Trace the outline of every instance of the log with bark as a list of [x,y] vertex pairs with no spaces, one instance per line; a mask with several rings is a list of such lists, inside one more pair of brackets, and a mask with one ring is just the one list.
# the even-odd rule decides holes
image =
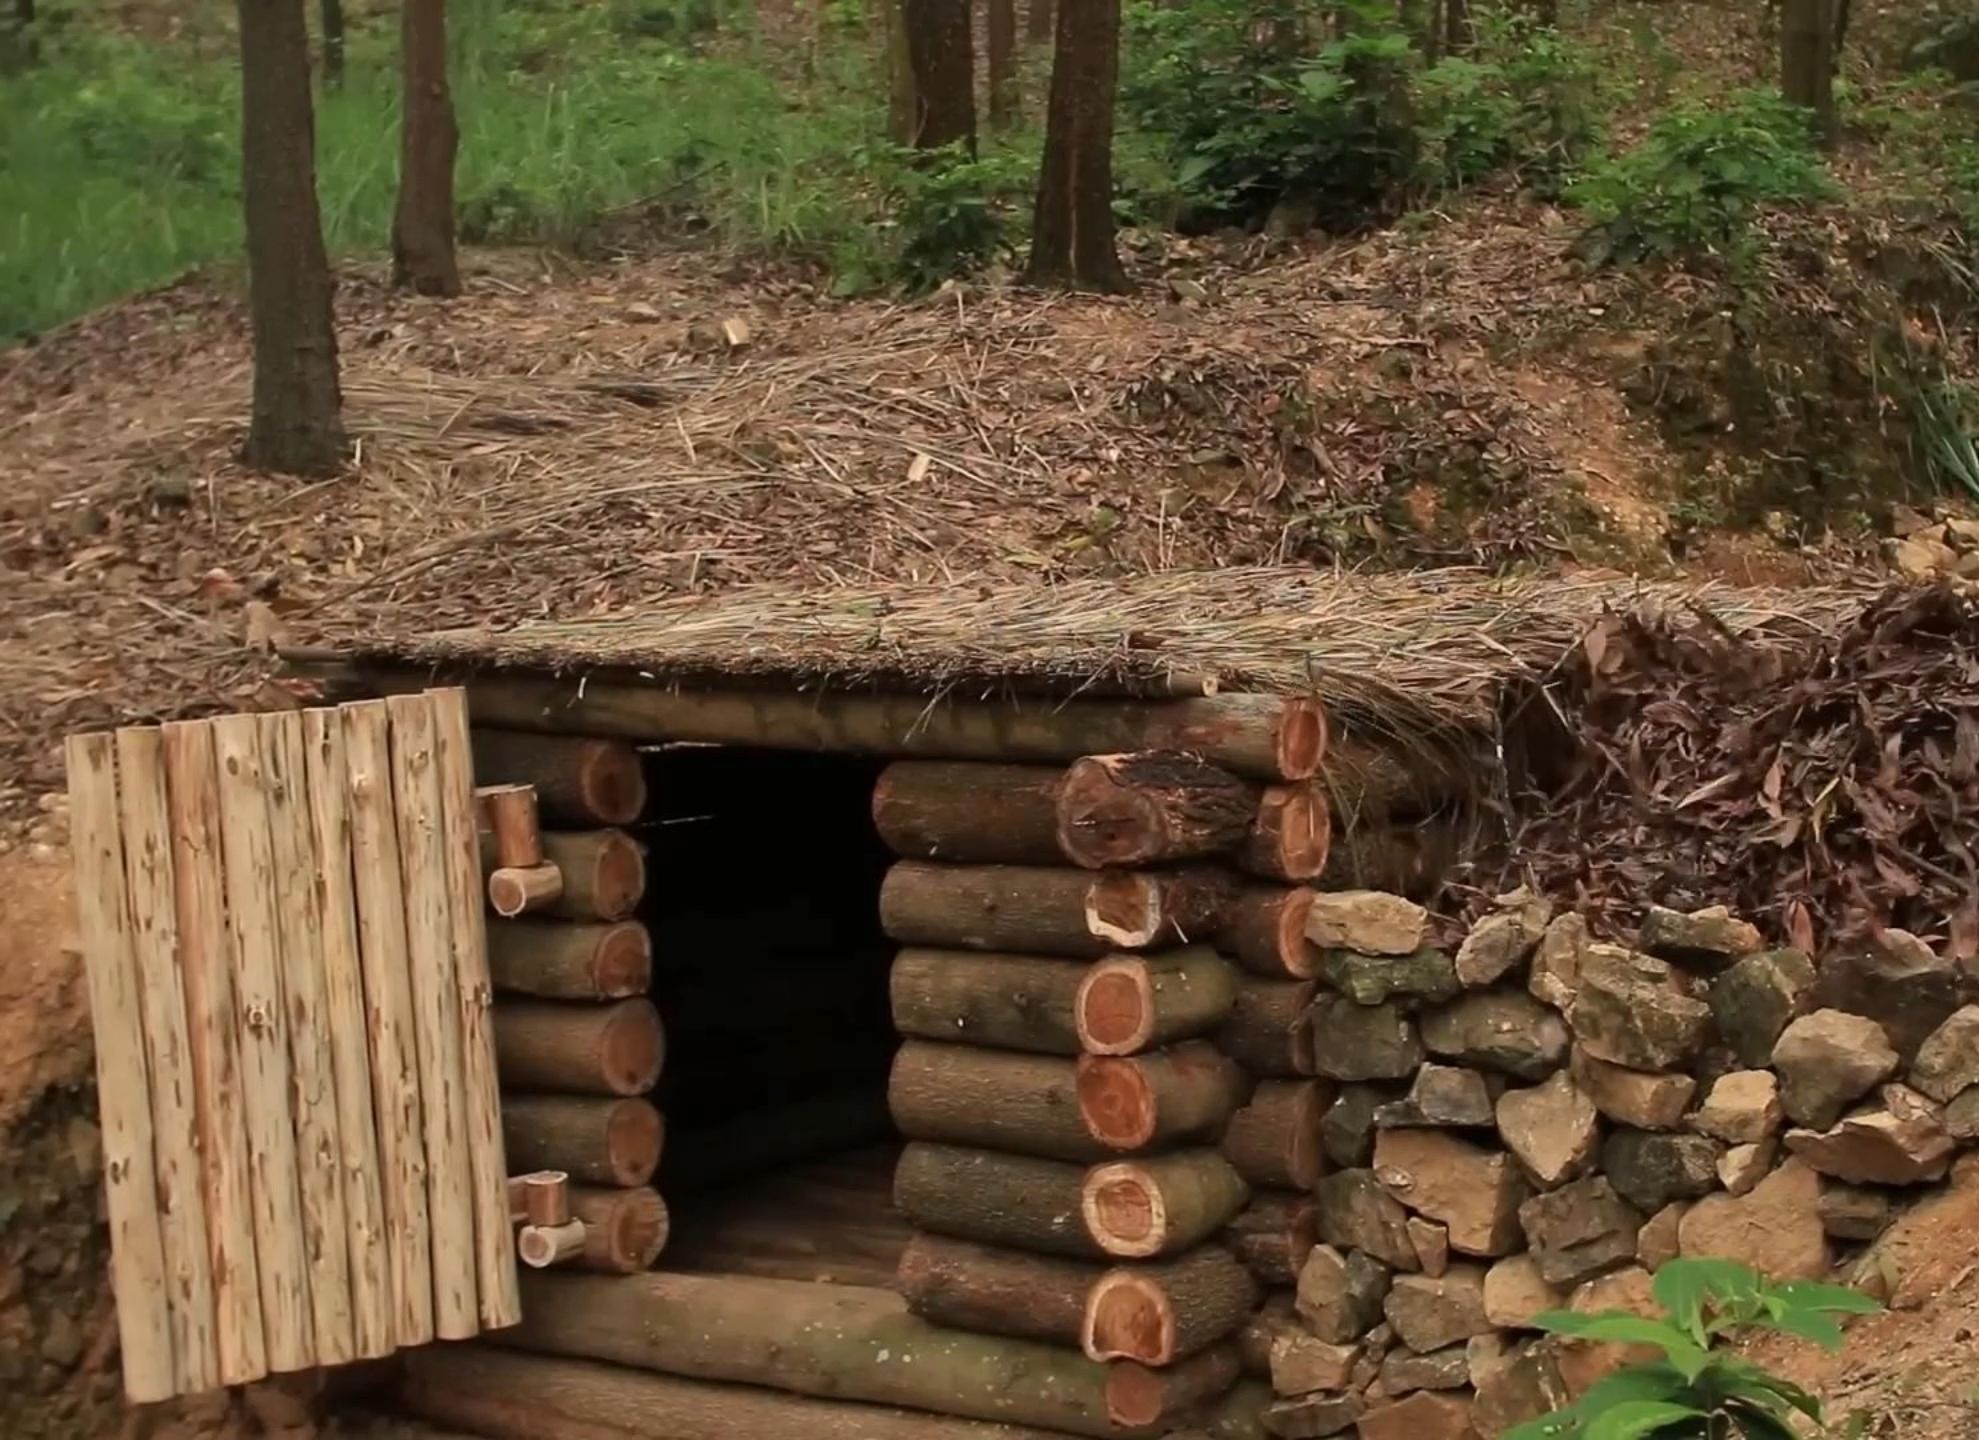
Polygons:
[[1198,858],[1235,848],[1243,842],[1259,809],[1255,787],[1194,755],[1170,750],[1085,757],[1068,768],[1058,793],[1058,834],[1060,850],[1072,861],[1087,868],[1137,867]]
[[1085,1056],[1077,1064],[1076,1091],[1080,1115],[1087,1133],[1112,1153],[1132,1153],[1189,1142],[1217,1143],[1236,1108],[1243,1103],[1251,1084],[1241,1066],[1204,1041],[1188,1041],[1164,1050],[1128,1057]]
[[572,829],[621,826],[640,820],[646,806],[647,790],[640,755],[630,743],[603,739],[476,728],[472,735],[475,774],[483,783],[518,783],[534,788],[542,815],[549,825]]
[[1056,865],[1064,862],[1057,836],[1057,796],[1065,774],[1062,767],[969,762],[897,761],[882,771],[873,793],[873,817],[882,839],[895,854],[906,859],[975,863]]
[[880,915],[886,934],[900,944],[1092,958],[1108,953],[1114,946],[1088,930],[1088,895],[1095,878],[1082,870],[1019,866],[966,866],[904,861],[890,868],[881,886]]
[[1223,927],[1239,897],[1240,883],[1232,873],[1209,865],[1157,871],[1105,870],[1092,878],[1085,905],[1087,931],[1121,950],[1139,950],[1161,945],[1189,945],[1213,938]]
[[516,1001],[499,1004],[493,1012],[499,1078],[504,1088],[576,1094],[638,1096],[650,1091],[659,1078],[664,1058],[664,1034],[657,1009],[647,999],[635,998],[608,1005],[587,1005],[542,1001]]
[[651,982],[652,946],[647,928],[636,922],[598,923],[566,923],[518,920],[511,923],[490,924],[487,935],[488,959],[496,990],[544,999],[589,1001],[628,998],[646,993]]
[[490,851],[495,868],[532,868],[543,863],[541,828],[537,796],[533,786],[506,784],[478,787],[475,792],[475,801],[484,847]]
[[1232,1115],[1222,1137],[1221,1152],[1252,1186],[1309,1190],[1320,1177],[1323,1159],[1319,1138],[1319,1121],[1331,1097],[1330,1087],[1315,1080],[1268,1080],[1258,1083],[1247,1104]]
[[897,1128],[910,1139],[965,1145],[1061,1160],[1088,1161],[1104,1157],[1108,1150],[1089,1133],[1082,1119],[1073,1060],[913,1040],[902,1045],[895,1058],[888,1089],[889,1108]]
[[1213,1149],[1187,1149],[1163,1156],[1114,1162],[1094,1167],[1085,1177],[1080,1205],[1086,1228],[1106,1254],[1137,1260],[1176,1254],[1200,1242],[1227,1224],[1246,1204],[1251,1193],[1240,1175]]
[[1312,982],[1253,979],[1240,983],[1231,1013],[1213,1037],[1218,1047],[1259,1077],[1311,1076],[1314,1072],[1313,1040],[1309,1012],[1318,990]]
[[1098,1264],[1042,1256],[929,1234],[919,1234],[911,1241],[899,1260],[896,1285],[912,1312],[933,1324],[976,1333],[1006,1335],[1066,1346],[1079,1345],[1089,1292],[1104,1272]]
[[910,1143],[903,1150],[893,1178],[895,1207],[918,1228],[953,1237],[1048,1255],[1094,1259],[1106,1255],[1083,1225],[1080,1206],[1086,1168],[1074,1164],[938,1144]]
[[1295,1284],[1306,1259],[1318,1240],[1317,1206],[1311,1194],[1280,1191],[1260,1191],[1226,1228],[1221,1240],[1263,1286],[1286,1286]]
[[1214,1030],[1227,1017],[1235,1003],[1237,978],[1226,962],[1208,946],[1194,946],[1150,956],[1120,955],[1104,958],[1088,969],[1076,988],[1075,1031],[1080,1046],[1091,1055],[1123,1056]]
[[1165,1262],[1112,1268],[1089,1288],[1081,1320],[1080,1343],[1087,1357],[1096,1361],[1129,1360],[1156,1367],[1168,1366],[1235,1334],[1252,1315],[1259,1301],[1258,1289],[1250,1273],[1223,1248],[1207,1243]]
[[1338,837],[1316,887],[1327,890],[1368,889],[1424,900],[1438,891],[1460,848],[1454,823],[1444,819],[1358,828]]
[[1331,737],[1322,777],[1336,829],[1344,832],[1437,813],[1472,791],[1478,774],[1489,772],[1458,753],[1424,747],[1413,750],[1350,734]]
[[644,1099],[604,1099],[578,1096],[504,1094],[502,1102],[503,1137],[509,1163],[518,1170],[561,1170],[578,1182],[596,1185],[634,1187],[647,1184],[659,1164],[665,1131],[660,1112]]
[[1076,1056],[1082,1047],[1074,1013],[1085,971],[1062,959],[908,947],[897,953],[890,975],[891,1010],[895,1029],[904,1036],[1064,1056]]
[[575,1186],[568,1191],[571,1215],[585,1224],[585,1246],[576,1263],[586,1269],[619,1274],[637,1273],[650,1268],[666,1246],[670,1231],[670,1215],[660,1196],[650,1188],[618,1188]]
[[1325,871],[1332,843],[1331,814],[1325,791],[1317,780],[1264,787],[1247,831],[1236,853],[1237,864],[1248,873],[1275,880],[1297,882],[1314,880]]
[[563,899],[565,877],[556,865],[547,862],[525,867],[496,867],[487,873],[487,895],[489,907],[501,918],[514,919],[528,914],[548,912]]
[[1308,888],[1251,887],[1242,891],[1228,909],[1221,934],[1221,949],[1250,973],[1266,978],[1308,980],[1316,977],[1320,954],[1305,938],[1306,924],[1313,904],[1314,892]]
[[543,839],[546,860],[561,872],[562,892],[548,908],[548,913],[567,919],[614,921],[629,918],[645,894],[646,878],[643,848],[622,830],[608,829],[578,832],[545,832]]

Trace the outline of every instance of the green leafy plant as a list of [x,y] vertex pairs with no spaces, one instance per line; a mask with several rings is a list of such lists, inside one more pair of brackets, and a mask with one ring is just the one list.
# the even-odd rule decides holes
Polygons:
[[1539,1317],[1538,1326],[1561,1336],[1593,1342],[1653,1347],[1663,1353],[1662,1361],[1629,1366],[1597,1382],[1572,1406],[1509,1431],[1504,1440],[1798,1440],[1797,1417],[1830,1434],[1822,1404],[1806,1391],[1730,1351],[1730,1344],[1749,1335],[1770,1331],[1802,1337],[1836,1349],[1843,1339],[1837,1315],[1873,1313],[1879,1305],[1846,1287],[1808,1282],[1770,1283],[1745,1266],[1722,1260],[1679,1259],[1662,1266],[1654,1280],[1654,1296],[1667,1314],[1660,1321],[1620,1312],[1592,1314],[1550,1312]]

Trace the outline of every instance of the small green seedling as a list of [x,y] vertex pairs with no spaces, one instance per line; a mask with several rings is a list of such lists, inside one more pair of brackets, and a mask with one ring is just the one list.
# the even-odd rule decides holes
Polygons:
[[1574,1405],[1509,1431],[1503,1440],[1801,1440],[1795,1417],[1804,1417],[1818,1434],[1832,1434],[1819,1399],[1732,1352],[1729,1346],[1746,1335],[1769,1331],[1801,1336],[1834,1350],[1843,1342],[1837,1315],[1872,1313],[1880,1306],[1846,1287],[1808,1282],[1769,1283],[1744,1265],[1714,1259],[1679,1259],[1662,1266],[1654,1278],[1654,1296],[1667,1314],[1659,1321],[1620,1312],[1593,1314],[1547,1312],[1535,1322],[1543,1329],[1580,1341],[1655,1346],[1665,1357],[1657,1362],[1629,1366],[1595,1383]]

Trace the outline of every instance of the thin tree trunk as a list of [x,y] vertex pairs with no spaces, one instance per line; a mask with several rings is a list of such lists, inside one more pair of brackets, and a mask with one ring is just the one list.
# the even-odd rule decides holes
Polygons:
[[916,123],[915,79],[906,26],[905,0],[874,0],[879,16],[879,27],[883,43],[883,61],[888,93],[888,135],[897,145],[913,144]]
[[333,314],[333,283],[324,246],[315,187],[312,108],[306,24],[302,0],[239,0],[239,29],[243,65],[242,138],[243,189],[254,357],[252,417],[246,448],[248,464],[278,472],[314,475],[335,473],[345,455]]
[[907,39],[915,82],[916,99],[913,144],[921,149],[937,149],[961,143],[973,157],[976,147],[976,119],[974,97],[974,55],[970,0],[903,0]]
[[1015,63],[1016,41],[1016,21],[1015,0],[988,0],[987,23],[989,101],[990,124],[997,129],[1007,128],[1016,118],[1021,105]]
[[1052,40],[1055,28],[1055,0],[1028,0],[1026,39],[1031,44],[1043,44]]
[[1833,146],[1837,129],[1833,89],[1832,21],[1834,0],[1784,0],[1781,9],[1781,83],[1783,96],[1790,102],[1811,110],[1817,135],[1823,147]]
[[[340,89],[344,78],[345,46],[345,30],[342,0],[321,0],[321,20],[323,40],[323,65],[325,84]],[[30,4],[33,0],[21,0]]]
[[1085,0],[1060,7],[1051,82],[1046,145],[1036,205],[1029,278],[1035,283],[1114,292],[1129,288],[1116,251],[1111,156],[1121,17],[1120,0]]
[[1454,55],[1469,51],[1475,39],[1475,29],[1470,10],[1470,0],[1445,0],[1445,52]]
[[402,121],[401,177],[393,228],[394,282],[426,295],[455,296],[463,291],[455,253],[453,175],[458,136],[447,78],[445,0],[403,0],[401,18],[404,107]]

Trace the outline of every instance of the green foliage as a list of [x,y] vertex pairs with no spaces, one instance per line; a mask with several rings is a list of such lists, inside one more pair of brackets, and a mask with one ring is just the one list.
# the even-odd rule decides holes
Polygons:
[[1683,103],[1658,119],[1638,145],[1619,156],[1597,158],[1567,195],[1597,221],[1607,255],[1626,260],[1742,252],[1755,214],[1762,205],[1817,200],[1836,193],[1814,145],[1808,115],[1769,92],[1749,91],[1733,94],[1723,104]]
[[1843,1341],[1836,1315],[1872,1313],[1881,1307],[1865,1296],[1844,1287],[1808,1282],[1770,1283],[1739,1263],[1708,1259],[1678,1259],[1660,1268],[1653,1292],[1666,1317],[1657,1321],[1619,1312],[1580,1314],[1553,1311],[1538,1318],[1540,1328],[1583,1341],[1653,1347],[1664,1354],[1661,1361],[1629,1366],[1597,1382],[1573,1406],[1511,1430],[1504,1440],[1796,1440],[1797,1416],[1828,1432],[1822,1404],[1809,1393],[1732,1352],[1728,1347],[1746,1336],[1770,1331],[1808,1339],[1832,1349]]
[[[972,158],[959,146],[931,154],[894,149],[891,161],[895,246],[887,267],[911,291],[920,294],[938,287],[944,280],[970,272],[1008,248],[1034,179],[1036,166],[1014,150],[987,150],[981,158]],[[839,288],[851,289],[855,271],[848,269]]]

